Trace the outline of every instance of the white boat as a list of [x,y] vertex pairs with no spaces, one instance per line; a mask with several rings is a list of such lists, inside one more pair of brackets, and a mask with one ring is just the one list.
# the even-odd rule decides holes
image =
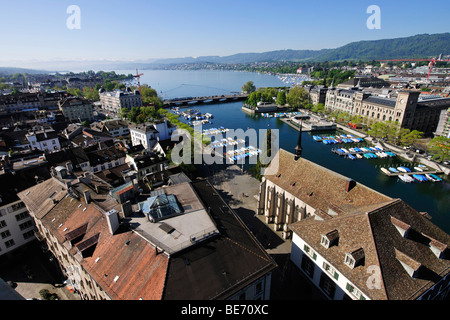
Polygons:
[[423,172],[423,169],[420,167],[414,167],[415,170],[419,172]]
[[426,178],[430,181],[434,182],[439,181],[433,177],[429,174],[425,174]]
[[386,174],[389,175],[390,175],[390,171],[385,168],[381,168],[381,171]]
[[356,153],[356,157],[359,159],[362,159],[364,157],[362,155],[358,153],[357,155]]
[[399,178],[408,183],[411,183],[415,181],[411,176],[404,174],[406,175],[399,175]]

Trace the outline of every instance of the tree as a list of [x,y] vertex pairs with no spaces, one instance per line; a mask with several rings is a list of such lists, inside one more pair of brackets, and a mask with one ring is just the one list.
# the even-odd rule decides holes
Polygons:
[[285,91],[280,91],[279,93],[278,91],[277,100],[277,104],[283,106],[286,104],[286,95]]
[[293,108],[297,109],[301,108],[306,105],[309,101],[309,95],[305,88],[301,87],[293,87],[287,95],[287,103]]
[[245,92],[249,94],[256,91],[256,88],[253,82],[252,81],[248,81],[247,83],[242,86],[242,92]]
[[433,138],[428,145],[429,151],[434,155],[433,158],[437,160],[445,161],[450,158],[450,138],[447,138],[443,136],[438,136],[434,138]]

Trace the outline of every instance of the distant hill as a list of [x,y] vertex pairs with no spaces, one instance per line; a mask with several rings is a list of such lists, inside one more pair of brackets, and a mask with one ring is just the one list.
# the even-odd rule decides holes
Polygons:
[[37,70],[33,69],[20,68],[12,67],[0,67],[0,75],[10,75],[18,73],[38,74],[43,74],[50,73],[50,71]]
[[241,53],[223,57],[215,56],[192,58],[193,57],[155,60],[154,64],[207,63],[205,62],[226,64],[237,63],[266,62],[280,62],[287,61],[300,62],[315,61],[319,62],[324,61],[360,60],[364,61],[386,59],[428,57],[437,56],[440,54],[450,54],[450,33],[444,33],[442,34],[424,34],[401,38],[366,41],[353,42],[335,49],[309,50],[282,50],[259,53]]

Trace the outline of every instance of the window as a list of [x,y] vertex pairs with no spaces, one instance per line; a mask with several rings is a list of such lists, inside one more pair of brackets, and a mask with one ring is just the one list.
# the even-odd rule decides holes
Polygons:
[[322,273],[319,284],[319,287],[331,298],[335,297],[334,296],[336,285],[326,274]]
[[14,239],[13,241],[12,239],[5,242],[6,249],[7,248],[8,248],[15,245]]
[[4,239],[10,236],[11,236],[11,234],[9,230],[7,230],[1,233],[0,234],[1,238]]
[[15,216],[17,221],[19,221],[29,217],[29,216],[28,212],[25,212],[18,214]]
[[362,293],[349,283],[348,282],[346,288],[349,293],[356,298],[360,300],[366,300],[366,299]]
[[324,262],[323,265],[323,269],[328,273],[335,279],[338,280],[339,276],[339,275],[335,269],[330,265],[328,263]]
[[327,237],[326,236],[322,236],[321,240],[321,244],[326,248],[329,248],[329,241]]
[[32,221],[28,221],[19,225],[20,230],[22,230],[32,227],[33,225]]
[[0,222],[0,228],[3,228],[7,226],[6,222],[3,220],[1,221]]
[[313,278],[314,274],[314,268],[315,270],[314,263],[305,255],[303,255],[301,266],[301,269],[311,278]]
[[32,229],[31,231],[25,232],[23,235],[23,236],[25,240],[30,238],[34,236],[34,233]]
[[345,263],[352,268],[353,268],[355,264],[355,260],[352,258],[350,254],[346,254],[345,259]]
[[304,246],[304,250],[307,254],[313,258],[313,260],[316,260],[317,256],[317,255],[310,247],[305,244]]

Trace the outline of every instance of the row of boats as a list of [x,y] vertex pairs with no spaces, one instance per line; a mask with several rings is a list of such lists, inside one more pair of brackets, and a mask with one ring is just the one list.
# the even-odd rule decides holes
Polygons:
[[263,151],[260,149],[258,149],[252,146],[248,146],[250,147],[243,147],[239,149],[229,151],[225,154],[227,158],[230,162],[233,162],[241,160],[247,158],[255,156],[257,156]]
[[245,144],[245,140],[241,139],[239,139],[235,140],[230,137],[228,138],[224,138],[220,140],[217,140],[211,143],[209,146],[214,149],[229,146],[233,146]]
[[392,167],[388,168],[381,168],[381,171],[388,175],[392,173],[405,173],[397,175],[401,181],[408,183],[417,182],[415,181],[422,182],[428,182],[426,181],[435,182],[440,182],[444,180],[435,174],[429,173],[422,173],[429,170],[425,165],[419,165],[414,167],[415,172],[406,167],[402,166],[396,168]]
[[316,136],[318,135],[313,136],[313,139],[317,142],[321,142],[324,144],[329,145],[333,144],[352,143],[359,143],[364,142],[364,138],[354,137],[356,136],[349,134],[347,135],[343,134],[345,135],[331,136]]
[[218,128],[203,129],[202,134],[208,136],[222,134],[230,131],[228,130],[230,129],[225,128],[222,126]]
[[333,149],[332,152],[342,156],[346,156],[352,160],[365,158],[368,159],[387,158],[391,158],[396,157],[396,154],[390,151],[385,150],[381,147],[377,146],[378,147],[367,147],[344,149],[346,148]]
[[261,113],[261,116],[265,118],[276,118],[291,117],[299,115],[303,115],[302,114],[301,112],[281,112],[279,113],[272,113],[274,114],[266,113]]

